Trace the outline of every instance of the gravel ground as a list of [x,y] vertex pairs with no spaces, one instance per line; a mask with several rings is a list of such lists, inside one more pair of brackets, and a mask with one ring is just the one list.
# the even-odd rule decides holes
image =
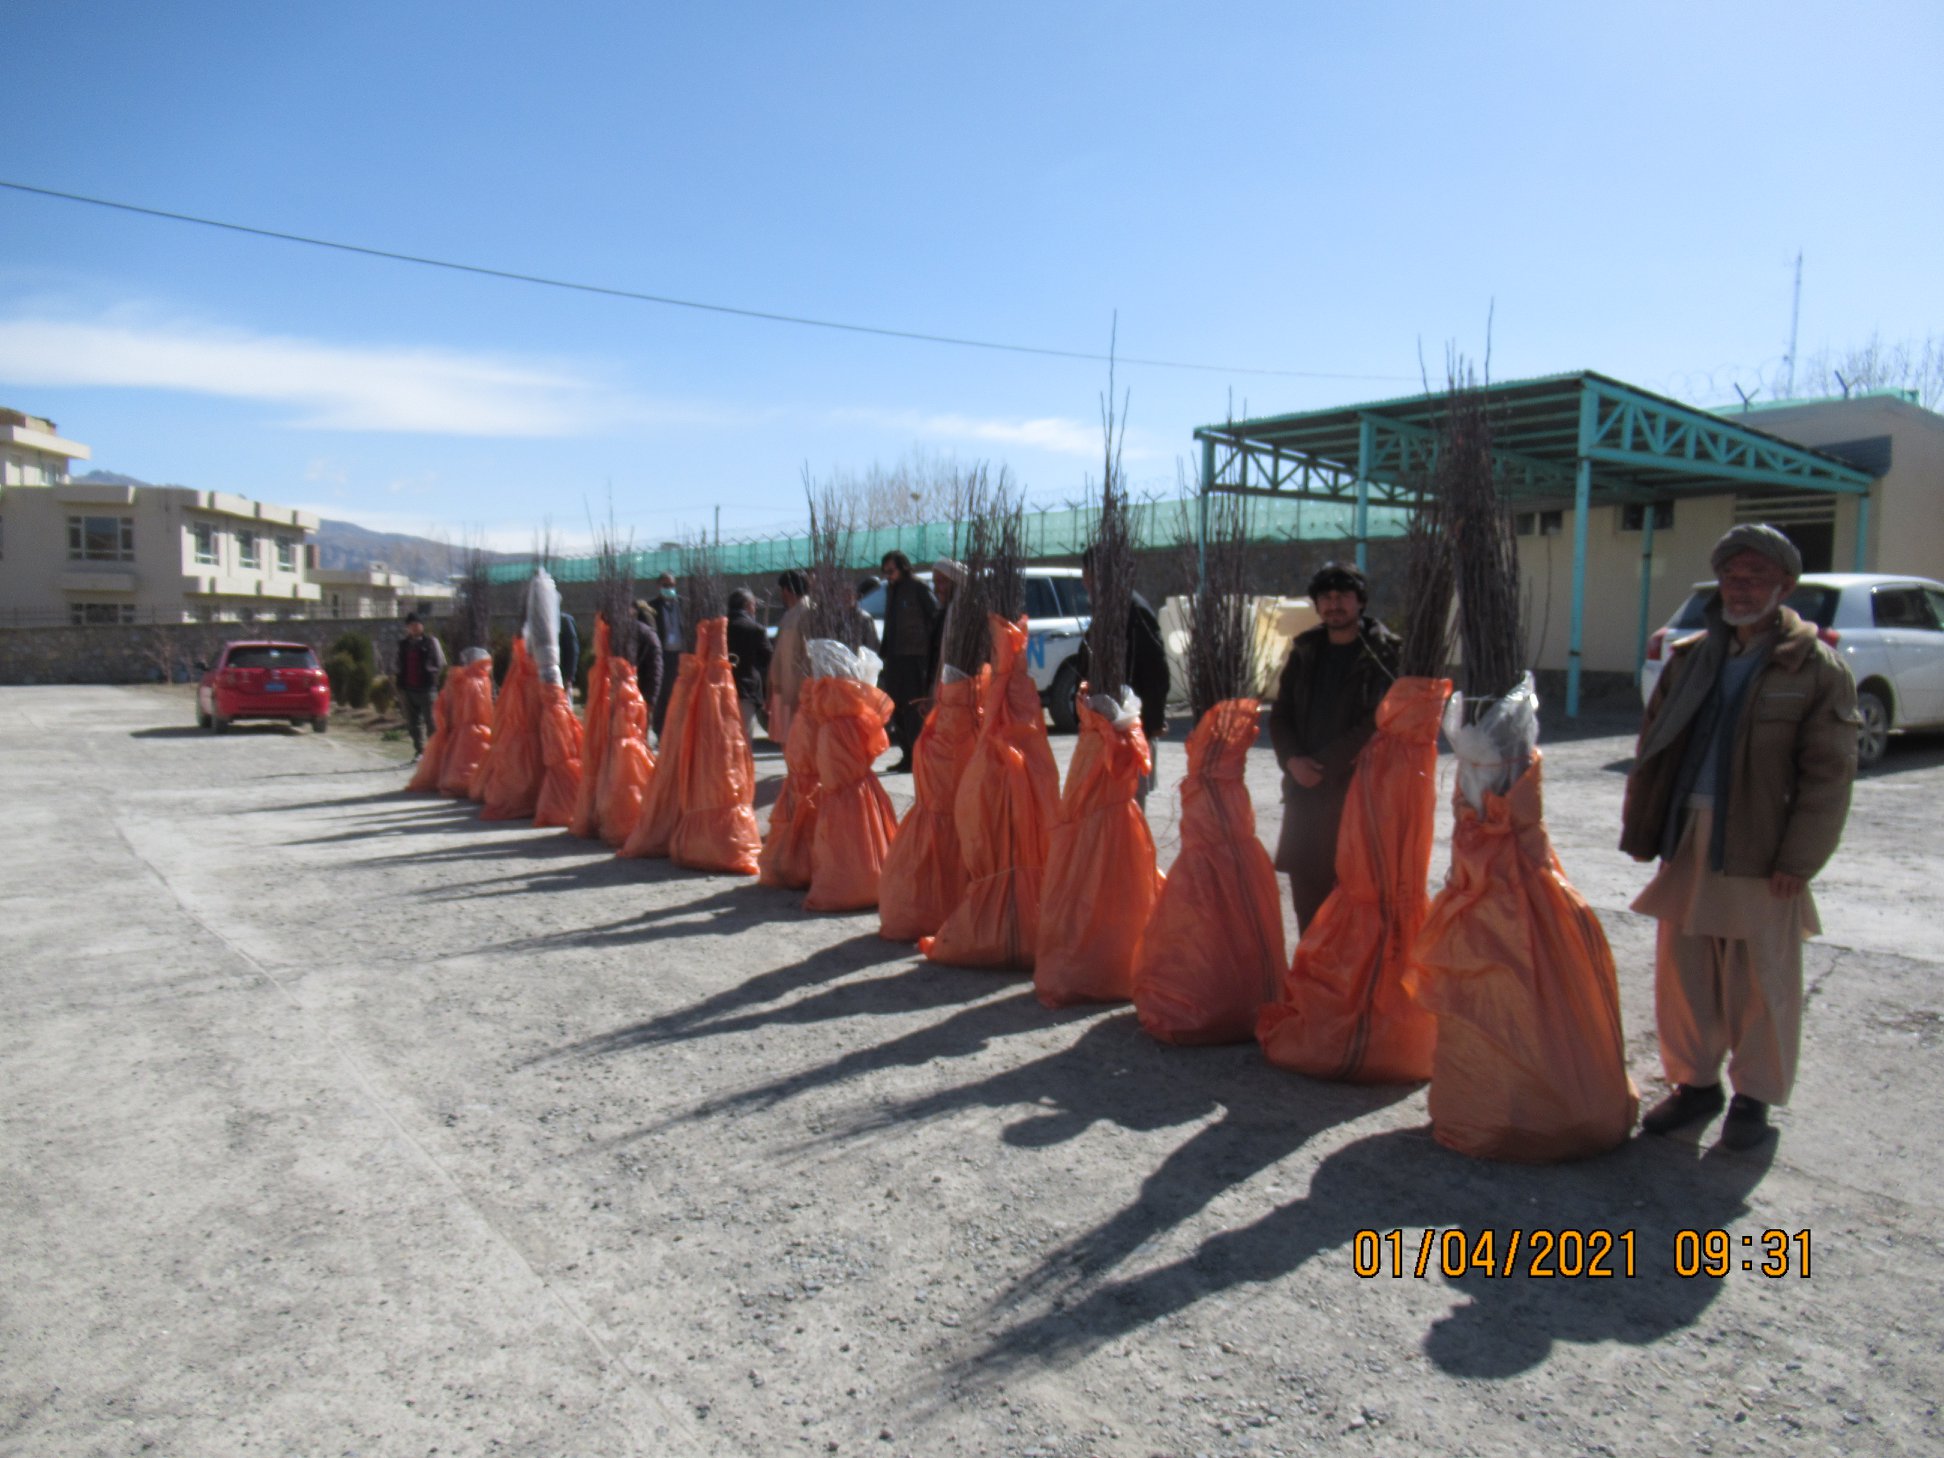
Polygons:
[[[478,822],[468,806],[398,794],[404,770],[370,741],[265,728],[200,734],[178,689],[0,689],[0,789],[9,812],[0,1065],[0,1451],[9,1454],[1275,1454],[1322,1450],[1465,1453],[1941,1452],[1938,1195],[1944,751],[1908,743],[1858,789],[1848,841],[1823,880],[1802,1077],[1776,1143],[1754,1157],[1654,1138],[1578,1166],[1531,1169],[1467,1162],[1431,1141],[1422,1089],[1326,1086],[1269,1069],[1251,1048],[1172,1050],[1148,1041],[1125,1008],[1047,1013],[1022,978],[935,968],[875,936],[874,916],[807,916],[794,895],[609,857],[560,833]],[[1612,849],[1629,735],[1619,718],[1548,737],[1549,822],[1567,871],[1601,913],[1619,959],[1633,1070],[1647,1099],[1660,1091],[1651,1022],[1651,925],[1625,910],[1644,873]],[[1425,1229],[1631,1231],[1637,1274],[1607,1280],[1354,1274],[1356,1232]],[[1743,1236],[1810,1231],[1811,1276],[1742,1271]],[[1730,1231],[1733,1269],[1717,1280],[1675,1274],[1675,1230]],[[1152,819],[1170,856],[1182,747],[1166,743]],[[1265,751],[1251,776],[1264,836],[1274,834],[1274,769]]]

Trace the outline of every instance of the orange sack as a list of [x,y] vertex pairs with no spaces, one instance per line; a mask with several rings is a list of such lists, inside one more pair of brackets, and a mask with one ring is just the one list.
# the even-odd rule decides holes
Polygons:
[[640,819],[649,784],[656,772],[656,761],[647,744],[649,710],[637,683],[635,665],[623,656],[612,656],[608,664],[606,756],[600,767],[595,792],[599,832],[604,841],[617,850],[625,844]]
[[700,666],[692,691],[682,764],[681,813],[670,839],[669,857],[687,869],[754,876],[757,872],[762,836],[754,812],[754,769],[727,650],[727,617],[704,619],[697,627],[695,654]]
[[539,687],[541,711],[540,732],[543,774],[533,818],[536,827],[567,826],[572,818],[574,806],[583,777],[582,727],[571,706],[568,691],[563,684],[544,682]]
[[1120,701],[1089,693],[1084,683],[1077,698],[1079,737],[1049,842],[1034,970],[1035,994],[1047,1007],[1131,999],[1139,947],[1162,889],[1152,836],[1136,798],[1139,779],[1153,768],[1151,750],[1140,724],[1139,699],[1128,689]]
[[437,792],[444,761],[453,738],[450,728],[452,721],[453,706],[459,675],[456,668],[448,673],[435,702],[433,731],[427,739],[416,768],[406,787],[407,792]]
[[517,638],[509,652],[508,669],[498,686],[492,701],[492,740],[478,764],[469,782],[466,793],[475,802],[483,801],[488,777],[495,757],[494,748],[504,736],[504,726],[513,710],[515,674],[512,669],[524,652],[521,640]]
[[1420,933],[1406,987],[1437,1020],[1437,1042],[1428,1104],[1438,1142],[1473,1157],[1535,1163],[1577,1159],[1613,1149],[1630,1137],[1638,1099],[1626,1066],[1615,967],[1607,940],[1593,911],[1566,879],[1543,823],[1540,762],[1535,750],[1531,765],[1504,796],[1486,793],[1483,814],[1458,794],[1450,873]]
[[583,766],[581,779],[568,827],[571,834],[584,839],[598,838],[601,833],[599,810],[596,794],[602,765],[606,756],[609,735],[608,714],[608,665],[611,655],[611,633],[604,614],[596,614],[593,658],[589,671],[583,743]]
[[914,802],[898,827],[885,858],[879,885],[880,937],[907,942],[935,934],[965,893],[967,878],[954,814],[956,794],[976,744],[981,716],[980,702],[990,671],[982,668],[978,677],[968,677],[948,665],[943,670],[934,703],[914,748]]
[[449,671],[448,681],[456,680],[448,723],[449,735],[438,786],[442,794],[462,798],[470,796],[470,787],[489,751],[495,708],[491,657],[482,649],[468,649],[479,656]]
[[1142,1027],[1157,1040],[1181,1045],[1241,1042],[1254,1038],[1258,1013],[1271,997],[1285,969],[1285,945],[1280,893],[1270,857],[1257,836],[1254,810],[1244,778],[1248,753],[1261,728],[1257,699],[1222,700],[1206,713],[1186,741],[1188,769],[1181,787],[1180,847],[1146,931],[1135,966],[1133,1000]]
[[1372,1083],[1421,1081],[1431,1077],[1437,1030],[1435,1019],[1403,989],[1411,953],[1429,906],[1428,881],[1436,814],[1437,735],[1451,683],[1443,679],[1404,677],[1395,680],[1376,711],[1375,731],[1357,759],[1339,827],[1335,859],[1337,883],[1300,941],[1277,1002],[1263,1009],[1256,1032],[1270,1062],[1321,1079]]
[[821,725],[814,711],[807,679],[800,687],[797,705],[790,717],[784,747],[785,779],[772,810],[769,830],[759,856],[759,885],[804,890],[812,880],[812,856],[818,805],[818,737]]
[[487,820],[530,819],[536,806],[545,769],[540,742],[540,687],[537,668],[521,637],[514,640],[511,665],[501,699],[507,710],[495,726],[493,745],[480,781],[481,818]]
[[992,660],[978,740],[959,786],[953,810],[968,880],[965,895],[933,938],[920,940],[920,950],[930,959],[951,965],[1028,970],[1033,968],[1040,917],[1040,898],[1050,830],[1059,798],[1059,778],[1044,725],[1043,709],[1025,663],[1026,618],[1013,623],[991,614]]
[[654,770],[647,783],[636,824],[616,853],[624,858],[666,858],[682,811],[682,795],[695,690],[702,670],[699,655],[690,652],[680,657],[678,674],[670,695]]
[[890,746],[886,725],[893,709],[892,699],[875,686],[878,661],[875,654],[854,655],[836,645],[811,644],[812,660],[832,658],[834,648],[865,678],[834,674],[808,680],[803,691],[814,696],[821,725],[816,741],[819,783],[817,813],[812,848],[812,876],[804,909],[812,911],[853,911],[877,906],[881,867],[898,822],[892,804],[873,771],[874,760]]

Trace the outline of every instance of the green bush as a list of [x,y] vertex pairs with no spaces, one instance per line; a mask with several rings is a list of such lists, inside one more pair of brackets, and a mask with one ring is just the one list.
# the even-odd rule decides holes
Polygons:
[[368,635],[355,631],[348,631],[336,639],[327,651],[328,655],[346,654],[362,666],[369,677],[377,672],[377,665],[373,644]]
[[351,708],[363,708],[368,702],[372,678],[369,668],[350,653],[341,649],[335,649],[325,660],[324,667],[330,686],[334,703]]
[[397,694],[392,677],[381,674],[371,680],[368,691],[368,703],[379,715],[390,715],[397,705]]

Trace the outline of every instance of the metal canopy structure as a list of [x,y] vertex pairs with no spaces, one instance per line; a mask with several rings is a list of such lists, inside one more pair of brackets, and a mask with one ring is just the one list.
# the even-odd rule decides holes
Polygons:
[[[1761,487],[1857,496],[1856,570],[1863,570],[1872,475],[1838,459],[1591,371],[1483,386],[1502,492],[1514,510],[1572,509],[1574,551],[1566,713],[1576,717],[1579,710],[1588,518],[1593,506],[1644,504],[1637,653],[1645,653],[1655,515],[1650,504]],[[1194,432],[1201,449],[1201,493],[1222,492],[1353,505],[1357,562],[1366,565],[1370,508],[1410,508],[1429,484],[1447,392],[1434,392],[1393,400],[1206,426]]]

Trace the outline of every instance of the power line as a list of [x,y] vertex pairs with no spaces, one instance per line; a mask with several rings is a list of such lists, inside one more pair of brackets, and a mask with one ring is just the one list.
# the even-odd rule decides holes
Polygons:
[[1322,380],[1392,382],[1415,377],[1292,370],[1208,364],[1105,354],[912,331],[732,306],[434,258],[259,227],[56,190],[0,179],[0,187],[22,193],[284,242],[497,279],[633,301],[771,322],[925,343],[1074,360],[1204,372]]

